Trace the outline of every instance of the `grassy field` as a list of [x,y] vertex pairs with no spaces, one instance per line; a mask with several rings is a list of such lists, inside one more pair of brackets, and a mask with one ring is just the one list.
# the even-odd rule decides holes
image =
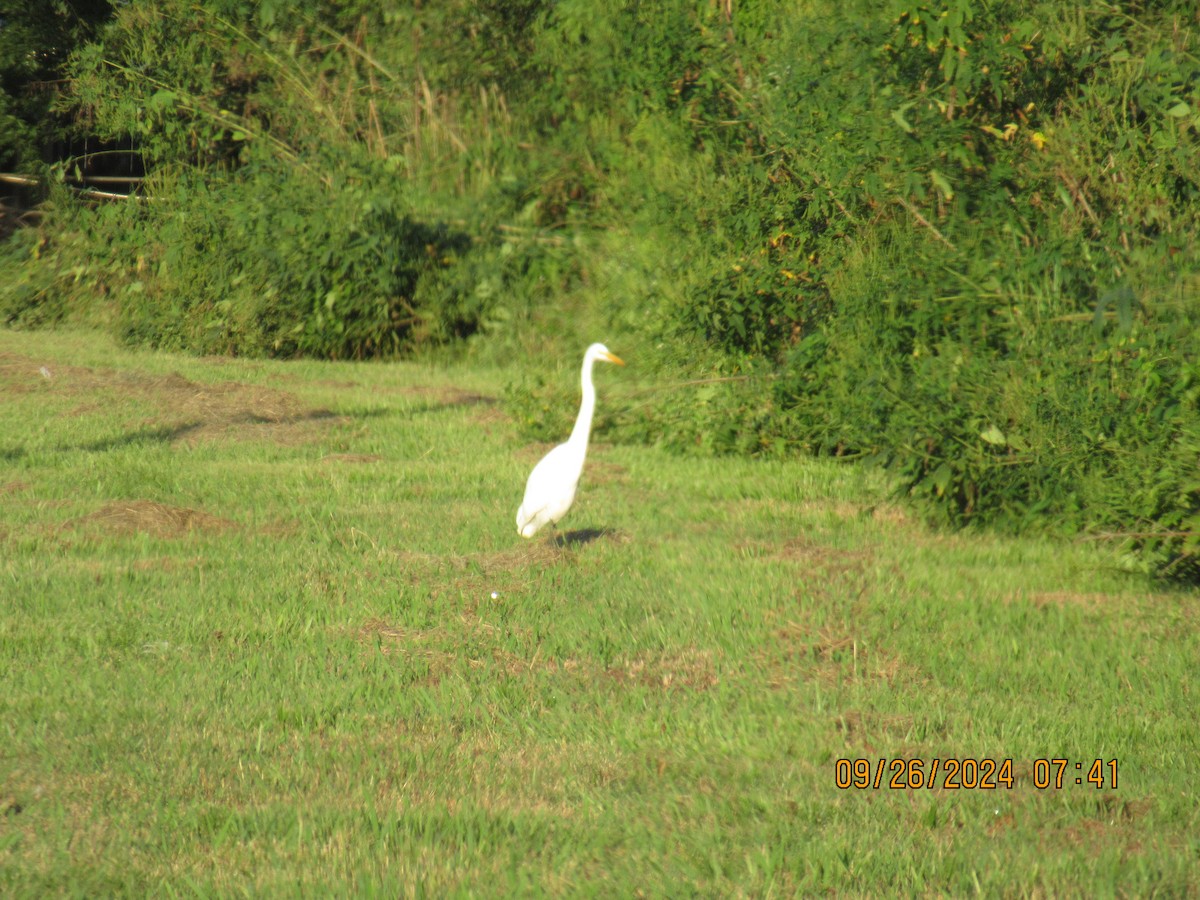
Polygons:
[[[626,895],[1196,895],[1200,881],[1197,599],[1121,573],[1100,546],[931,533],[893,504],[874,475],[830,462],[679,459],[645,448],[594,445],[578,500],[557,539],[520,540],[512,520],[528,470],[546,448],[522,443],[495,398],[510,372],[381,365],[253,362],[124,352],[97,335],[0,332],[0,720],[0,892],[8,896],[581,894]],[[945,761],[932,789],[877,787],[838,789],[838,759],[879,760],[1011,759],[1012,787],[947,789]],[[618,405],[638,366],[598,372],[601,407]],[[1096,759],[1106,761],[1100,788],[1085,781]],[[1060,788],[1057,768],[1034,760],[1068,759]]]

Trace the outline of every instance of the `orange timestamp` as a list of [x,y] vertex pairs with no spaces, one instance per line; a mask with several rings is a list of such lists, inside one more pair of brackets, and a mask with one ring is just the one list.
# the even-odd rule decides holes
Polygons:
[[[835,786],[840,789],[890,789],[897,790],[941,788],[945,790],[982,790],[1013,789],[1014,782],[1013,759],[968,758],[890,759],[885,757],[877,760],[838,758],[834,766]],[[1032,766],[1032,782],[1036,789],[1060,789],[1071,783],[1115,790],[1118,786],[1118,759],[1095,759],[1088,761],[1074,761],[1063,758],[1034,759]]]

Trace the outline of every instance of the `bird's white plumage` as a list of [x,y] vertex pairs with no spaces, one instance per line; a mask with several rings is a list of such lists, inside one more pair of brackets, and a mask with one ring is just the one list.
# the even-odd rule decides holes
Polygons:
[[533,537],[545,525],[558,522],[571,507],[586,457],[595,403],[595,391],[592,379],[592,369],[595,362],[603,361],[624,365],[623,361],[610,352],[602,343],[590,345],[584,356],[581,375],[582,389],[582,402],[575,425],[568,440],[554,448],[538,462],[528,478],[524,498],[516,514],[517,529],[520,535],[527,538]]

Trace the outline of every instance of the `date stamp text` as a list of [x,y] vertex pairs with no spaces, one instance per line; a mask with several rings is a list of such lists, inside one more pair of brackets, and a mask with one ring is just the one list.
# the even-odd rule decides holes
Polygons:
[[[834,764],[835,786],[841,790],[868,789],[915,790],[940,788],[944,790],[983,790],[1012,789],[1015,781],[1013,759],[969,758],[891,759],[885,757],[874,760],[863,758],[838,758]],[[1064,758],[1041,758],[1032,761],[1030,768],[1033,786],[1040,790],[1059,790],[1072,785],[1114,790],[1118,788],[1118,759],[1094,759],[1077,761]]]

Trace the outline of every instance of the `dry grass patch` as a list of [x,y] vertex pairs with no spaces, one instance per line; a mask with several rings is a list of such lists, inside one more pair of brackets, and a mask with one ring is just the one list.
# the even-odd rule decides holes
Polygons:
[[1139,834],[1145,837],[1145,832],[1139,831],[1139,821],[1151,808],[1151,801],[1146,799],[1132,800],[1119,797],[1113,794],[1105,794],[1096,798],[1095,818],[1082,820],[1061,829],[1054,829],[1046,838],[1047,845],[1060,845],[1064,843],[1077,847],[1087,848],[1093,857],[1098,857],[1105,851],[1116,846],[1120,847],[1123,855],[1130,856],[1142,851],[1142,843],[1138,838]]
[[528,566],[543,566],[562,557],[562,553],[551,540],[536,539],[532,541],[522,541],[502,550],[466,555],[460,555],[403,550],[380,550],[381,554],[410,568],[414,567],[426,573],[444,573],[448,571],[467,572],[473,570],[485,576],[513,571]]
[[[378,396],[397,396],[413,398],[418,401],[410,405],[409,411],[420,412],[436,412],[449,409],[474,407],[484,411],[480,413],[486,421],[491,419],[489,411],[499,406],[500,401],[498,397],[449,385],[375,385],[370,388],[372,394]],[[317,382],[304,379],[304,384],[325,384],[338,387],[361,387],[357,383]]]
[[[620,779],[627,766],[608,748],[584,742],[498,742],[481,735],[451,735],[422,726],[405,723],[395,730],[380,736],[382,753],[397,745],[419,750],[423,758],[442,758],[436,771],[399,771],[376,782],[376,801],[381,808],[402,809],[425,808],[452,816],[467,808],[479,808],[490,814],[535,814],[570,819],[593,814],[585,808],[581,793],[588,785],[605,784]],[[461,776],[448,782],[443,774],[449,772]]]
[[381,461],[384,457],[374,454],[339,453],[326,455],[321,458],[320,462],[325,463],[343,463],[356,464],[369,463]]
[[845,550],[818,543],[803,537],[797,537],[786,541],[775,553],[776,558],[801,563],[807,568],[820,570],[825,575],[854,571],[863,571],[873,558],[873,552],[869,550]]
[[516,460],[531,469],[540,459],[556,446],[556,443],[540,442],[528,444],[516,450],[514,454]]
[[469,558],[473,564],[478,566],[485,576],[508,574],[531,567],[542,568],[560,559],[562,555],[559,549],[550,540],[536,539],[529,541],[520,538],[521,543],[515,543],[510,547],[496,552],[476,554]]
[[867,508],[861,504],[844,501],[803,501],[797,504],[797,509],[806,516],[832,516],[840,520],[849,520],[858,518],[864,515]]
[[238,526],[232,521],[194,509],[177,507],[146,500],[111,502],[95,512],[66,523],[66,527],[94,526],[115,534],[147,533],[152,536],[170,538],[183,536],[194,531],[221,531]]
[[381,562],[391,561],[399,564],[397,573],[413,584],[429,581],[440,582],[432,591],[436,597],[454,591],[471,599],[469,612],[473,612],[495,592],[500,603],[507,596],[531,590],[543,583],[548,573],[560,564],[572,560],[574,549],[597,540],[628,541],[627,535],[604,529],[580,529],[554,532],[530,541],[522,541],[502,550],[465,555],[433,554],[416,551],[379,549],[378,554]]
[[175,440],[187,443],[226,438],[268,440],[285,446],[317,441],[331,425],[343,423],[347,420],[326,409],[306,407],[295,395],[277,389],[259,387],[233,382],[210,385],[197,384],[176,374],[146,381],[142,388],[151,400],[170,411],[168,423],[183,426]]
[[519,549],[492,554],[480,554],[476,556],[446,556],[400,551],[390,555],[400,561],[402,569],[399,573],[411,585],[432,585],[427,588],[433,598],[458,593],[469,599],[470,611],[473,615],[480,603],[494,592],[500,597],[529,589],[539,580],[537,573],[551,565],[556,555],[554,548],[530,548],[523,553]]
[[884,504],[873,508],[871,515],[874,521],[888,525],[913,524],[913,517],[902,508],[896,505]]
[[891,715],[870,711],[865,712],[851,709],[840,713],[835,720],[835,727],[844,734],[847,742],[855,744],[863,742],[868,735],[875,734],[897,739],[902,739],[911,732],[914,722],[913,717],[908,715]]
[[702,691],[715,687],[719,681],[713,651],[689,648],[680,653],[663,655],[649,658],[635,657],[607,669],[606,675],[620,684],[633,684],[665,690],[683,688]]
[[497,402],[493,405],[481,405],[469,415],[469,420],[482,429],[485,434],[492,435],[494,426],[511,424],[514,420]]
[[173,429],[170,442],[191,444],[212,439],[263,439],[286,445],[308,443],[319,439],[329,426],[346,421],[325,408],[312,408],[287,391],[235,382],[208,384],[194,382],[177,373],[160,376],[66,365],[9,354],[0,354],[0,383],[8,390],[19,392],[39,390],[60,398],[83,397],[83,401],[64,414],[73,417],[106,410],[112,399],[134,398],[159,410],[159,415],[147,423]]
[[371,619],[357,630],[359,641],[385,655],[395,655],[420,662],[428,668],[421,682],[433,686],[457,666],[466,665],[471,668],[481,668],[501,652],[495,645],[495,627],[481,622],[471,614],[461,616],[456,628],[440,627],[422,629],[398,626],[380,619]]
[[805,570],[829,580],[850,574],[864,574],[867,567],[874,559],[874,553],[872,549],[846,550],[823,544],[806,537],[795,537],[782,542],[764,541],[742,541],[735,545],[742,556],[768,560],[781,560],[802,565]]
[[512,676],[521,676],[536,672],[574,672],[580,665],[574,660],[562,661],[542,659],[537,651],[529,660],[499,646],[497,628],[479,620],[470,613],[459,617],[458,627],[410,628],[397,626],[380,619],[371,619],[356,632],[362,644],[376,648],[383,655],[397,655],[420,661],[429,668],[421,683],[435,684],[455,668],[464,666],[470,669],[494,669]]
[[128,773],[108,770],[91,773],[60,772],[53,769],[33,770],[18,768],[8,774],[6,791],[11,792],[10,806],[0,833],[23,834],[23,839],[11,842],[0,853],[0,868],[8,866],[47,875],[53,872],[55,855],[50,849],[50,840],[43,830],[48,808],[61,810],[62,820],[68,827],[72,857],[79,865],[100,868],[115,841],[130,839],[113,817],[102,812],[115,797],[125,806],[131,807],[143,801],[143,784]]
[[371,619],[357,630],[359,641],[386,655],[397,654],[421,660],[429,666],[427,681],[436,682],[458,664],[473,669],[490,668],[516,678],[536,674],[559,675],[591,686],[605,679],[620,686],[641,686],[665,690],[674,689],[709,690],[719,683],[713,651],[690,648],[678,653],[632,657],[607,667],[589,659],[543,657],[538,647],[530,657],[515,653],[499,645],[499,629],[465,613],[455,628],[441,627],[425,629],[396,626],[380,619]]
[[81,367],[61,365],[53,361],[43,361],[12,353],[0,352],[0,384],[8,394],[25,393],[36,390],[43,391],[60,376],[90,371]]
[[775,630],[773,642],[758,656],[770,688],[781,689],[800,681],[816,680],[830,687],[866,682],[892,685],[919,680],[919,671],[874,642],[865,641],[855,635],[828,628],[815,629],[806,622],[792,620]]

